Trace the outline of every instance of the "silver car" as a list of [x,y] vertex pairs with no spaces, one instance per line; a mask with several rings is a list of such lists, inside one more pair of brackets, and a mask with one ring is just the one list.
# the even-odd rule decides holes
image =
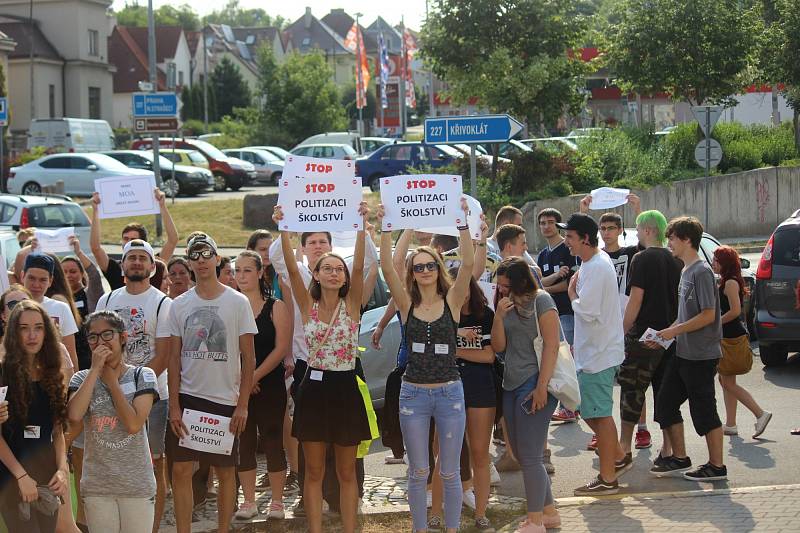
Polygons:
[[[88,254],[90,249],[90,238],[91,224],[89,219],[81,207],[66,196],[54,195],[28,195],[0,194],[0,229],[16,232],[21,229],[29,228],[46,229],[55,229],[67,227],[72,227],[81,244],[81,248]],[[19,250],[19,246],[9,240],[7,244],[3,244],[2,251],[6,260],[13,262],[15,255]],[[64,252],[56,255],[69,255]]]
[[355,160],[358,156],[357,152],[349,145],[345,144],[308,144],[295,147],[290,153],[295,155],[319,158],[334,159]]
[[277,184],[283,172],[284,166],[284,161],[272,153],[265,150],[251,149],[227,149],[223,151],[227,156],[240,159],[252,164],[256,172],[256,181],[271,184]]

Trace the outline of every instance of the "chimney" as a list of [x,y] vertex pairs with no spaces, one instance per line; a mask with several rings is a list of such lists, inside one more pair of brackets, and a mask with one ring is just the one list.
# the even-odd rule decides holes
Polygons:
[[312,20],[312,16],[311,9],[310,7],[306,7],[305,11],[304,20],[304,26],[306,29],[310,29]]

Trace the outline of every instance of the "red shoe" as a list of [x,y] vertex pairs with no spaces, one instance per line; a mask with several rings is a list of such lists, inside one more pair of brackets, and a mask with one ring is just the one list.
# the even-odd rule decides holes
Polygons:
[[635,449],[646,449],[651,447],[652,445],[650,432],[646,429],[638,429],[635,438]]
[[577,414],[561,406],[559,409],[555,411],[551,417],[551,421],[566,422],[577,422],[578,418]]
[[594,433],[590,441],[587,446],[587,450],[591,451],[595,451],[597,450],[598,442],[597,435],[595,434]]

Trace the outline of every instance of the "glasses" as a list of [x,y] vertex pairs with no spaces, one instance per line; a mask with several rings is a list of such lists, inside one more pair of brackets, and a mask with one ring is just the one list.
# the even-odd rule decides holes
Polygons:
[[213,250],[205,249],[206,250],[190,252],[188,254],[188,258],[193,261],[198,261],[201,257],[204,259],[211,259],[217,255]]
[[114,337],[117,332],[111,329],[110,329],[99,332],[101,333],[90,333],[86,335],[86,339],[88,343],[94,345],[98,343],[100,339],[107,341],[111,341]]
[[7,309],[10,310],[8,311],[13,310],[13,308],[22,300],[10,300],[6,302]]
[[615,226],[600,226],[599,230],[602,232],[606,232],[616,230],[622,229],[618,226],[614,225]]
[[330,275],[328,274],[336,273],[337,275],[342,274],[344,273],[345,269],[343,266],[339,266],[335,267],[329,265],[325,265],[325,266],[320,267],[320,271],[325,274]]
[[423,273],[426,269],[431,272],[438,270],[438,264],[432,260],[431,262],[425,263],[414,264],[412,268],[415,273]]

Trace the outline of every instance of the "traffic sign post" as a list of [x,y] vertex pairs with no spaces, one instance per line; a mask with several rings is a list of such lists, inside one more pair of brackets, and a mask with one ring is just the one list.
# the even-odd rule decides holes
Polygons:
[[[477,115],[475,116],[462,116],[429,118],[425,120],[425,144],[474,144],[507,142],[523,129],[523,125],[509,115]],[[476,151],[473,145],[470,151],[471,195],[477,198],[476,163]]]
[[710,169],[718,165],[722,157],[722,149],[719,143],[715,140],[711,138],[711,132],[722,113],[724,107],[718,106],[693,106],[692,112],[696,118],[704,135],[704,140],[699,142],[695,149],[695,158],[698,164],[705,169],[705,181],[704,185],[705,193],[705,214],[704,221],[707,227],[709,225],[710,203]]
[[6,97],[0,97],[0,179],[2,182],[2,191],[6,192],[7,187],[4,172],[5,168],[4,161],[4,140],[5,142],[4,129],[8,122],[8,103]]

